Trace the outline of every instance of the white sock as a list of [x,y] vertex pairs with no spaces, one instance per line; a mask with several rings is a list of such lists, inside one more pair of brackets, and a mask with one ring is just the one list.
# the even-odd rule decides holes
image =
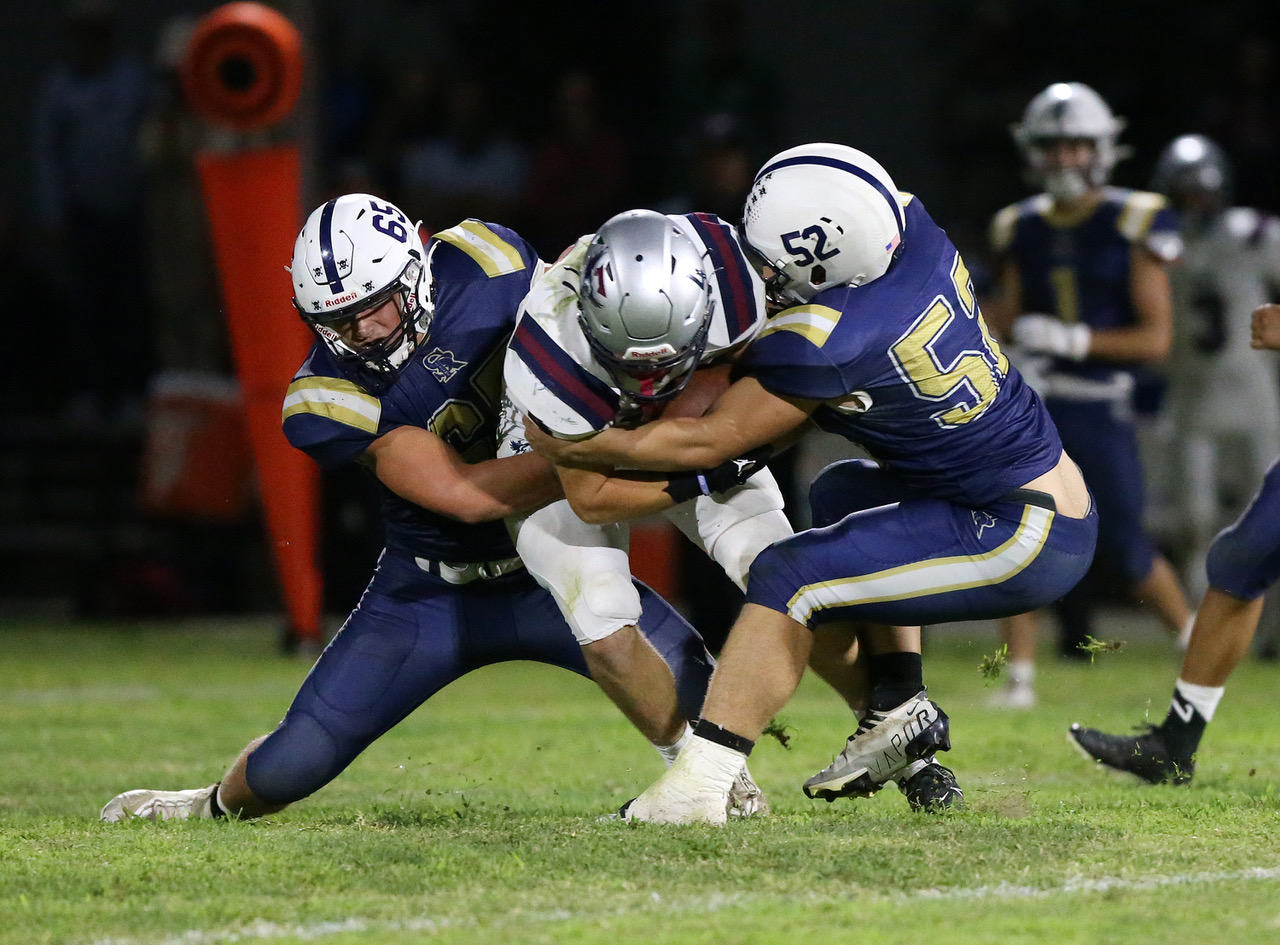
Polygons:
[[1008,665],[1008,680],[1010,685],[1016,687],[1032,685],[1035,674],[1035,666],[1032,660],[1021,659],[1012,661]]
[[655,750],[662,756],[665,765],[669,768],[679,753],[686,745],[689,739],[692,735],[692,728],[687,721],[684,729],[677,741],[669,746],[654,745]]
[[1188,683],[1179,677],[1175,685],[1176,690],[1207,722],[1211,721],[1218,705],[1225,691],[1225,687],[1212,687]]

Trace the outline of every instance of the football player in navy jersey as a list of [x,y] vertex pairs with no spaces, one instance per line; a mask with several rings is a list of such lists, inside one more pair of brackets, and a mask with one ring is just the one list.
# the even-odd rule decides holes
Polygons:
[[1002,354],[977,309],[967,269],[954,247],[914,196],[900,193],[883,167],[861,151],[840,145],[814,143],[779,153],[758,172],[745,209],[743,234],[778,309],[736,365],[737,378],[705,416],[657,420],[634,430],[609,429],[575,444],[530,431],[533,447],[561,464],[679,470],[703,469],[798,435],[811,421],[864,446],[879,461],[848,460],[826,468],[809,493],[815,527],[770,546],[751,565],[746,606],[729,636],[694,735],[667,773],[624,810],[631,820],[725,823],[724,798],[765,725],[788,700],[802,676],[817,625],[871,624],[898,629],[868,636],[874,687],[866,716],[835,761],[804,785],[811,797],[870,794],[924,755],[949,747],[947,719],[923,690],[918,625],[1016,614],[1059,598],[1084,574],[1092,557],[1098,521],[1079,470],[1066,454],[1043,404]]
[[[1165,266],[1180,255],[1177,220],[1162,195],[1105,186],[1108,174],[1122,152],[1115,142],[1123,124],[1094,90],[1080,83],[1054,83],[1033,98],[1013,132],[1033,178],[1045,191],[1002,210],[994,217],[991,236],[1002,288],[993,320],[1003,327],[1012,321],[1012,337],[1019,351],[1040,358],[1037,384],[1069,454],[1078,462],[1099,509],[1098,565],[1159,616],[1175,636],[1188,624],[1190,613],[1173,568],[1156,548],[1143,527],[1144,480],[1131,404],[1136,367],[1165,359],[1172,343],[1171,292]],[[1010,648],[1010,686],[995,698],[1013,708],[1034,703],[1031,679],[1036,633],[1036,617],[1028,613],[1009,622],[1004,629]],[[1082,584],[1060,605],[1063,656],[1088,658],[1079,647],[1089,633],[1090,593]]]
[[[283,426],[289,441],[324,465],[355,461],[369,468],[379,481],[386,542],[370,584],[343,626],[316,662],[278,728],[250,744],[216,785],[185,791],[132,790],[106,804],[101,819],[261,816],[310,795],[336,777],[360,752],[444,686],[478,667],[508,660],[535,660],[589,675],[582,652],[553,599],[524,568],[503,522],[562,496],[552,465],[535,454],[495,457],[505,351],[521,300],[544,267],[529,244],[507,228],[471,219],[434,235],[424,249],[416,226],[398,208],[369,194],[351,194],[328,201],[310,215],[296,242],[291,269],[295,305],[318,339],[284,397]],[[679,716],[632,718],[655,746],[671,745],[698,711],[712,667],[700,637],[666,602],[642,585],[640,631],[665,662]]]
[[[1110,735],[1075,723],[1069,732],[1074,744],[1088,757],[1105,766],[1132,774],[1151,783],[1185,784],[1192,779],[1198,745],[1224,693],[1226,681],[1247,652],[1258,625],[1266,590],[1280,578],[1280,458],[1266,472],[1260,487],[1238,520],[1218,534],[1209,551],[1206,567],[1209,586],[1196,613],[1194,625],[1166,718],[1159,727],[1147,725],[1147,731],[1138,735]],[[1254,349],[1280,350],[1280,305],[1266,304],[1253,311],[1251,341]]]

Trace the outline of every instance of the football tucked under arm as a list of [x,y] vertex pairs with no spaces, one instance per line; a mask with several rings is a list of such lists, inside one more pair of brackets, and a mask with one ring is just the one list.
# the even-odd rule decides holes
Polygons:
[[729,386],[731,365],[725,364],[711,367],[700,368],[696,370],[686,386],[668,405],[662,416],[668,418],[678,418],[701,417],[709,409]]

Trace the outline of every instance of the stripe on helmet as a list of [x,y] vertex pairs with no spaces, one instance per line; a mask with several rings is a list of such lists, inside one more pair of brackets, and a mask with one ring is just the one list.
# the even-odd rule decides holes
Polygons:
[[861,167],[839,159],[823,156],[797,156],[779,161],[763,168],[757,176],[757,180],[776,170],[789,166],[806,165],[815,165],[832,167],[852,174],[871,186],[882,195],[894,210],[894,217],[900,240],[903,236],[904,224],[904,212],[898,201],[885,185],[872,174]]
[[322,264],[332,296],[340,294],[345,290],[334,260],[332,234],[332,220],[336,202],[336,198],[327,202],[323,208],[319,225],[320,248]]
[[733,238],[729,226],[717,217],[703,212],[686,215],[705,245],[720,264],[715,266],[713,272],[722,302],[722,316],[728,329],[729,342],[735,341],[751,328],[759,318],[756,295],[751,278],[750,265],[737,241]]

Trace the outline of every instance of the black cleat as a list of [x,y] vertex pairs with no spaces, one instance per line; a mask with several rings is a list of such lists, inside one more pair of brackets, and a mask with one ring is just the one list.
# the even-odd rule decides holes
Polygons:
[[1133,736],[1109,735],[1095,729],[1082,727],[1074,722],[1069,732],[1069,741],[1089,758],[1112,769],[1132,774],[1152,784],[1170,783],[1180,785],[1190,782],[1194,773],[1194,756],[1178,757],[1171,752],[1158,728],[1147,724],[1145,733]]
[[929,756],[910,765],[897,780],[898,787],[905,796],[912,810],[933,813],[963,809],[963,793],[953,772]]

